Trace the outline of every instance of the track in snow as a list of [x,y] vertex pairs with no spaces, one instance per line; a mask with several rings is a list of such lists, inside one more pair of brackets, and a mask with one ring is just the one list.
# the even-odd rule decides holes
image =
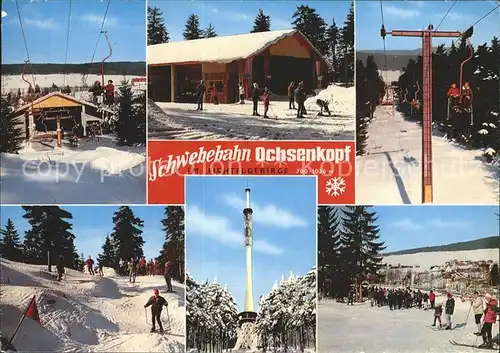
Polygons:
[[[317,117],[317,111],[309,111],[309,115],[301,119],[295,117],[296,111],[283,108],[288,102],[273,102],[269,111],[270,119],[251,116],[252,107],[251,101],[244,105],[236,104],[220,105],[204,104],[204,110],[200,112],[195,111],[196,104],[162,103],[156,103],[149,102],[148,119],[148,138],[154,139],[208,140],[225,139],[256,140],[352,140],[354,136],[353,123],[354,117],[333,112],[331,117]],[[258,113],[263,114],[263,108],[260,104]]]
[[[377,108],[368,130],[367,154],[357,158],[357,204],[418,204],[422,202],[421,191],[421,127],[413,122],[406,121],[399,111],[392,118],[391,107],[382,106]],[[485,163],[480,150],[468,150],[439,136],[433,136],[433,164],[434,204],[497,204],[499,200],[499,168]]]

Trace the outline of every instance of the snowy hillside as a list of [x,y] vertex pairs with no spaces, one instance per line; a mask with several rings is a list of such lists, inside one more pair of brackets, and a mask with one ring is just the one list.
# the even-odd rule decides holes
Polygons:
[[[49,88],[54,84],[60,87],[66,86],[67,85],[71,87],[79,87],[84,85],[84,81],[89,87],[96,81],[101,81],[103,76],[92,74],[85,76],[81,74],[74,73],[70,73],[66,75],[62,74],[36,75],[27,75],[25,77],[32,85],[37,84],[42,88]],[[25,90],[29,87],[26,82],[24,82],[21,75],[2,75],[1,82],[2,94],[5,94],[9,92],[16,92],[18,89]],[[105,75],[105,80],[113,80],[116,87],[119,87],[122,80],[125,79],[129,81],[134,78],[138,78],[140,76],[110,75]],[[33,76],[34,76],[35,83],[33,83]]]
[[432,266],[443,266],[446,262],[454,260],[465,261],[486,261],[490,260],[494,261],[498,261],[500,254],[498,249],[481,249],[477,250],[457,251],[424,252],[414,254],[398,255],[391,255],[383,258],[383,263],[393,265],[412,266],[414,265],[423,268],[428,268]]
[[[388,106],[377,107],[374,117],[368,128],[367,154],[358,158],[357,169],[357,204],[421,204],[422,196],[421,186],[422,178],[421,156],[422,128],[414,122],[405,121],[401,113],[397,112],[392,116],[392,107]],[[481,150],[467,150],[460,146],[449,142],[445,139],[436,135],[432,137],[434,162],[433,166],[434,204],[497,204],[499,200],[499,168],[485,163]]]
[[124,204],[128,203],[137,204],[145,202],[146,175],[145,170],[146,151],[144,147],[134,147],[116,146],[114,138],[110,135],[100,136],[99,141],[87,141],[81,138],[81,145],[76,149],[64,144],[61,150],[54,149],[35,143],[27,146],[17,154],[0,153],[1,163],[0,171],[1,179],[1,199],[3,204],[56,204],[65,203],[94,204],[109,203]]
[[[263,104],[259,103],[258,111],[262,116],[258,117],[252,116],[252,101],[247,101],[243,104],[225,104],[215,105],[210,103],[204,104],[204,110],[200,112],[196,111],[196,104],[176,103],[158,103],[149,105],[148,118],[149,137],[155,139],[211,140],[220,139],[241,139],[314,140],[318,139],[331,140],[352,140],[354,136],[355,123],[354,116],[355,104],[354,87],[347,88],[331,84],[327,89],[321,91],[317,95],[306,100],[305,105],[308,115],[301,119],[296,118],[297,111],[288,109],[288,101],[283,99],[275,100],[271,97],[269,112],[270,119],[263,118]],[[328,100],[331,116],[318,116],[319,108],[316,103],[317,99]]]
[[[173,282],[174,293],[162,293],[166,288],[163,276],[138,276],[135,283],[129,283],[128,278],[112,276],[112,270],[105,271],[105,277],[91,276],[72,270],[66,270],[66,276],[61,283],[53,280],[54,274],[47,271],[46,266],[30,265],[8,261],[1,259],[1,330],[3,335],[11,336],[32,296],[36,295],[41,324],[26,318],[13,342],[18,351],[87,352],[185,352],[185,310],[184,285]],[[165,330],[170,324],[171,332],[162,334],[150,333],[151,313],[148,307],[146,319],[144,305],[153,293],[153,288],[158,288],[168,302],[168,315],[165,309],[161,315]]]
[[[461,343],[480,345],[483,339],[473,334],[477,331],[473,315],[469,312],[470,302],[461,302],[460,298],[455,298],[455,311],[453,318],[454,330],[446,331],[435,331],[430,326],[433,321],[434,310],[419,310],[415,308],[406,310],[397,310],[391,311],[387,306],[381,307],[371,307],[369,302],[349,306],[329,300],[319,302],[318,327],[318,335],[319,339],[318,352],[355,353],[446,353],[473,353],[481,350],[450,345],[449,340],[454,340]],[[499,328],[498,321],[492,328],[493,337],[498,336]],[[445,295],[436,296],[436,303],[443,303],[447,300]]]
[[388,70],[388,71],[383,70],[379,70],[379,73],[382,78],[385,82],[389,84],[394,81],[398,81],[400,76],[401,76],[402,72],[397,70],[395,71]]

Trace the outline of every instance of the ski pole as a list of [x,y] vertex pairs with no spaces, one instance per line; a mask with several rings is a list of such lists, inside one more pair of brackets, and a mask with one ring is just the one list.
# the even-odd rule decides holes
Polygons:
[[144,308],[145,314],[145,319],[147,324],[149,324],[148,320],[147,319],[147,310],[148,309]]

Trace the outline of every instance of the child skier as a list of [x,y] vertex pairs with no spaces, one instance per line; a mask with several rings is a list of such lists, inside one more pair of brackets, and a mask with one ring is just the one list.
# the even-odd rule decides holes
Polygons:
[[168,304],[164,297],[160,296],[158,289],[154,289],[154,296],[152,296],[144,306],[144,309],[151,305],[152,325],[151,332],[156,332],[155,324],[155,320],[158,324],[160,333],[164,332],[161,320],[161,314],[163,306],[168,307]]
[[263,95],[264,111],[264,118],[270,118],[267,116],[268,108],[269,110],[270,101],[270,97],[269,92],[267,87],[265,87]]
[[240,82],[239,87],[239,92],[240,104],[245,104],[244,97],[245,99],[245,89],[242,82]]
[[484,312],[483,326],[481,332],[483,340],[483,344],[478,347],[483,348],[493,348],[492,333],[492,325],[496,322],[497,318],[497,313],[498,303],[497,299],[492,298],[492,296],[488,294],[485,295],[486,303],[486,308]]
[[129,282],[135,283],[136,275],[136,266],[135,261],[132,257],[128,263],[129,278]]
[[441,304],[437,304],[434,308],[435,312],[434,313],[434,321],[432,325],[430,326],[436,326],[436,320],[439,321],[439,328],[442,328],[442,324],[441,317],[443,311],[442,306]]

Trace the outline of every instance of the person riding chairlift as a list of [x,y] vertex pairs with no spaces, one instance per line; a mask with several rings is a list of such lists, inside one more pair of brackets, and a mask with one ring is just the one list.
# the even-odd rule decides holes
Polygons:
[[419,110],[421,106],[421,104],[418,99],[415,99],[415,98],[410,102],[412,103],[410,103],[414,110]]
[[115,92],[115,88],[112,80],[108,80],[108,81],[107,85],[103,87],[105,94],[105,103],[108,105],[113,105],[115,97],[114,98]]
[[95,105],[99,105],[99,97],[101,97],[104,92],[103,87],[102,89],[101,82],[99,81],[95,81],[94,85],[88,91],[92,93],[92,101]]
[[469,112],[471,111],[472,99],[473,92],[471,87],[470,86],[469,82],[465,82],[463,87],[462,88],[462,101],[465,111]]
[[460,92],[455,83],[453,83],[450,87],[447,93],[447,96],[452,106],[455,107],[459,105]]

